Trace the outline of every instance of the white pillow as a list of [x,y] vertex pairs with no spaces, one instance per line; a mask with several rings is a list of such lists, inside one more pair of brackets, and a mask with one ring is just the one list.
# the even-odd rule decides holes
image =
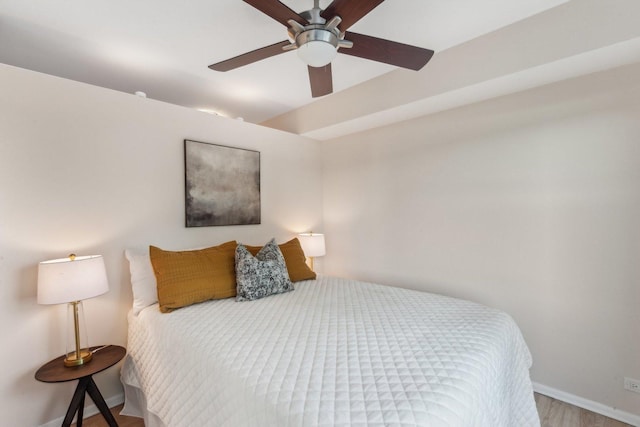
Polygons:
[[150,259],[148,248],[146,251],[126,249],[125,255],[129,262],[131,280],[133,295],[133,314],[136,315],[143,309],[158,302],[157,293],[157,284],[156,279]]

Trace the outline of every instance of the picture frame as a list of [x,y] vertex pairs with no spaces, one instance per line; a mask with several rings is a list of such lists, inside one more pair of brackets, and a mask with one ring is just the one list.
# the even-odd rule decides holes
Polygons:
[[261,224],[260,174],[260,152],[252,150],[184,139],[185,176],[185,227],[223,226]]

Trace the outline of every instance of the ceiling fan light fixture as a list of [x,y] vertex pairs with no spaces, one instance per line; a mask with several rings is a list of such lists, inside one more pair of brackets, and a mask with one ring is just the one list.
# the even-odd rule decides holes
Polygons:
[[330,64],[337,54],[338,38],[334,32],[321,29],[312,29],[299,33],[296,38],[296,43],[298,46],[297,53],[301,60],[311,67],[322,67]]

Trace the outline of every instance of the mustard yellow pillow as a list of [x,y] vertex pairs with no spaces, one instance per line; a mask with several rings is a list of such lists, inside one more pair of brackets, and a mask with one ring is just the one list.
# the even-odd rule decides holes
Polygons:
[[[278,245],[284,258],[290,279],[292,282],[296,282],[306,280],[316,279],[316,274],[306,263],[306,258],[304,252],[298,239],[294,238],[288,242]],[[254,256],[260,251],[261,247],[259,246],[246,246],[250,253]]]
[[237,244],[234,240],[217,246],[199,250],[181,251],[166,251],[150,245],[149,252],[157,283],[158,300],[161,312],[166,313],[182,307],[212,299],[222,299],[236,296],[235,261],[235,249]]

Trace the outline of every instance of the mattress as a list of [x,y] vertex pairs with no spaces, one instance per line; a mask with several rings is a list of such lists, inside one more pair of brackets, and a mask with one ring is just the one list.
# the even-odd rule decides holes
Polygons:
[[515,322],[504,312],[471,302],[428,293],[331,277],[322,277],[314,281],[297,282],[295,291],[249,302],[237,302],[232,299],[209,301],[165,314],[159,312],[157,304],[142,310],[137,316],[130,314],[128,353],[122,372],[127,401],[141,395],[143,409],[153,421],[149,423],[166,426],[440,426],[539,426],[529,373],[531,355]]

